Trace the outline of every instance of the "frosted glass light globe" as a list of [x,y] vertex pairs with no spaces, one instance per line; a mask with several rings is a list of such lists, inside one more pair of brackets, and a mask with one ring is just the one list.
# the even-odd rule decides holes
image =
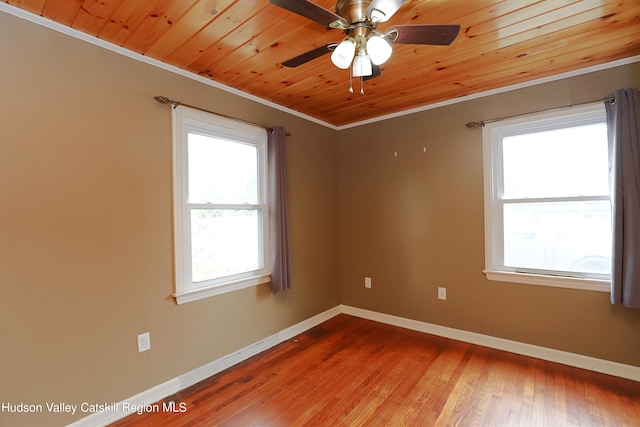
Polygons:
[[369,38],[366,45],[367,54],[368,54],[373,64],[378,65],[382,64],[387,61],[390,57],[392,53],[392,48],[389,42],[382,37],[374,35]]
[[344,40],[336,47],[331,56],[331,60],[335,66],[342,69],[346,69],[350,66],[355,54],[355,44],[352,39],[347,39]]
[[372,64],[370,59],[367,54],[358,54],[355,58],[353,65],[353,77],[358,77],[369,76],[373,74],[372,69]]

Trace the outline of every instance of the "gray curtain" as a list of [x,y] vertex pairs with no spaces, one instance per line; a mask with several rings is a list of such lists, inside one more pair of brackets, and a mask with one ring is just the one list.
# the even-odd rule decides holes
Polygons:
[[274,292],[278,292],[291,288],[291,279],[288,206],[286,153],[286,133],[284,127],[275,127],[268,130],[268,182],[270,231],[269,235],[270,243],[271,287]]
[[640,141],[640,97],[636,88],[617,90],[613,96],[614,100],[605,102],[608,131],[611,192],[612,197],[613,245],[611,289],[611,304],[621,304],[628,307],[640,308]]

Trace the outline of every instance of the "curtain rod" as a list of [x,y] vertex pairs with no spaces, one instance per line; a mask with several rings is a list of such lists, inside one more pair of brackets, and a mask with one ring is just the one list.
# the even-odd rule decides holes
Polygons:
[[568,108],[592,104],[599,102],[610,102],[615,101],[615,97],[608,97],[600,100],[591,101],[574,104],[542,110],[533,111],[525,113],[507,116],[491,119],[481,121],[469,122],[464,125],[468,128],[476,128],[484,126],[485,124],[499,121],[523,116],[542,112],[553,111]]
[[[176,101],[164,96],[154,96],[154,99],[159,102],[165,104],[172,104],[174,109],[175,108],[180,105],[191,108],[208,113],[216,115],[221,117],[240,122],[254,126],[260,127],[270,131],[273,128],[268,127],[249,121],[233,117],[218,113],[198,107],[180,102],[181,101]],[[291,136],[290,132],[285,132],[286,136]]]

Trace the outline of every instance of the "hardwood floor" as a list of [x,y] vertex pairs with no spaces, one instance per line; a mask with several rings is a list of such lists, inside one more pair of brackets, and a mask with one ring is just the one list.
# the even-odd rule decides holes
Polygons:
[[203,381],[160,402],[159,407],[173,401],[176,409],[184,409],[184,413],[152,412],[130,416],[119,421],[114,426],[424,426],[448,425],[521,426],[640,426],[640,382],[628,380],[391,326],[345,315],[339,315],[299,336]]

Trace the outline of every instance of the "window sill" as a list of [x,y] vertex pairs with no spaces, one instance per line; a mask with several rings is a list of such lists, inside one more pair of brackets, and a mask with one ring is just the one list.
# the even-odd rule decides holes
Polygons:
[[488,280],[498,281],[555,287],[583,290],[606,292],[610,292],[610,282],[606,280],[591,279],[567,277],[553,276],[501,271],[496,271],[482,270]]
[[230,282],[177,291],[171,295],[176,299],[176,303],[179,305],[234,291],[250,287],[268,283],[272,280],[270,274],[265,274],[258,276],[254,276]]

